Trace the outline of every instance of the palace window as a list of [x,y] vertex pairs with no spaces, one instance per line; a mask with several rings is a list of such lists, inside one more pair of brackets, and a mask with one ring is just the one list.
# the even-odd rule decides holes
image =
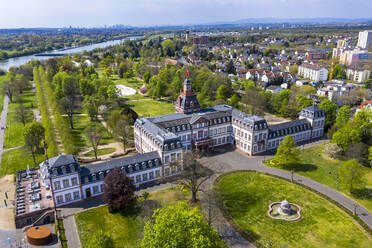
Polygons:
[[56,197],[57,204],[59,204],[63,203],[63,196],[60,195]]
[[93,194],[97,194],[99,191],[98,185],[94,185],[96,186],[93,186]]
[[76,200],[80,198],[80,196],[79,191],[75,191],[74,193],[73,191],[73,196],[74,200]]
[[142,182],[141,181],[141,175],[137,175],[136,178],[136,183]]
[[146,173],[142,175],[143,181],[147,181],[148,179],[148,174]]
[[77,185],[78,183],[76,176],[75,178],[73,178],[71,179],[72,185],[73,186]]
[[57,190],[61,188],[60,181],[56,181],[55,183],[54,181],[54,189]]
[[72,198],[71,193],[67,193],[66,195],[65,193],[65,198],[66,202],[72,201]]
[[160,170],[156,170],[155,173],[155,177],[158,178],[160,177]]

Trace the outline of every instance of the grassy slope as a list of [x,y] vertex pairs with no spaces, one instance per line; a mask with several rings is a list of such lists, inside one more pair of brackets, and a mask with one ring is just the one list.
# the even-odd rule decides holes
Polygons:
[[148,200],[140,202],[139,205],[143,207],[139,209],[133,209],[129,211],[112,214],[108,212],[108,207],[104,206],[79,213],[75,217],[76,223],[82,246],[86,247],[88,240],[97,230],[102,229],[111,233],[115,243],[115,247],[139,247],[140,240],[142,239],[142,233],[143,227],[148,217],[152,215],[153,209],[155,209],[162,206],[173,205],[180,201],[184,201],[189,198],[189,194],[181,191],[177,188],[162,190],[151,194]]
[[[337,207],[315,194],[301,187],[279,179],[274,178],[257,173],[235,173],[227,176],[220,181],[219,185],[224,193],[223,199],[229,213],[240,227],[247,231],[261,243],[266,246],[271,241],[275,247],[372,247],[372,241],[358,225],[345,213]],[[281,201],[285,199],[297,204],[303,208],[302,217],[299,221],[293,222],[287,222],[283,220],[275,220],[270,218],[267,214],[269,204],[276,201]]]

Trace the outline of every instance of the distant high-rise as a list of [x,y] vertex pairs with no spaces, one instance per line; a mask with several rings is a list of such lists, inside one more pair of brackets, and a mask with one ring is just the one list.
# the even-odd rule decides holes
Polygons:
[[358,47],[365,48],[365,49],[371,47],[372,47],[372,31],[370,30],[366,30],[362,32],[359,32],[358,43]]

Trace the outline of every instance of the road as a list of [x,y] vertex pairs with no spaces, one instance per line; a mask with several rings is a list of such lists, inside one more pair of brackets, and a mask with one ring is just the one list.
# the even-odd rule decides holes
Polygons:
[[8,111],[9,98],[5,93],[3,105],[3,109],[1,113],[0,122],[0,165],[1,167],[2,154],[4,151],[4,140],[5,128],[3,129],[2,127],[6,127],[6,123]]

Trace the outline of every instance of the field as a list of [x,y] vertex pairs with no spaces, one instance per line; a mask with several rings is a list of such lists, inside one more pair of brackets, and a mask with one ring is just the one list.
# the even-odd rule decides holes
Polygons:
[[360,193],[360,195],[352,195],[346,190],[339,186],[339,182],[338,177],[337,168],[345,162],[340,160],[335,160],[327,157],[323,152],[324,145],[319,145],[304,150],[300,152],[301,162],[293,169],[296,173],[309,178],[326,185],[347,195],[354,200],[358,202],[364,206],[372,212],[372,169],[363,166],[365,177],[366,187],[365,191]]
[[148,218],[152,215],[154,209],[164,206],[173,205],[181,201],[185,201],[189,198],[190,194],[182,191],[177,187],[159,191],[151,194],[147,200],[140,200],[137,207],[132,209],[113,214],[108,212],[108,207],[104,206],[88,210],[75,215],[75,219],[82,247],[87,247],[87,243],[90,238],[97,230],[102,229],[110,233],[114,239],[115,247],[139,247],[140,240],[142,239],[142,235],[143,227]]
[[[294,184],[258,173],[248,172],[241,172],[228,175],[222,178],[220,182],[216,185],[222,194],[224,204],[228,213],[238,225],[257,241],[265,246],[282,247],[372,247],[372,241],[357,223],[348,215],[336,206],[312,192]],[[294,222],[289,222],[282,220],[275,220],[269,217],[267,213],[269,205],[273,202],[285,200],[286,199],[291,203],[295,203],[302,207],[302,218]]]

